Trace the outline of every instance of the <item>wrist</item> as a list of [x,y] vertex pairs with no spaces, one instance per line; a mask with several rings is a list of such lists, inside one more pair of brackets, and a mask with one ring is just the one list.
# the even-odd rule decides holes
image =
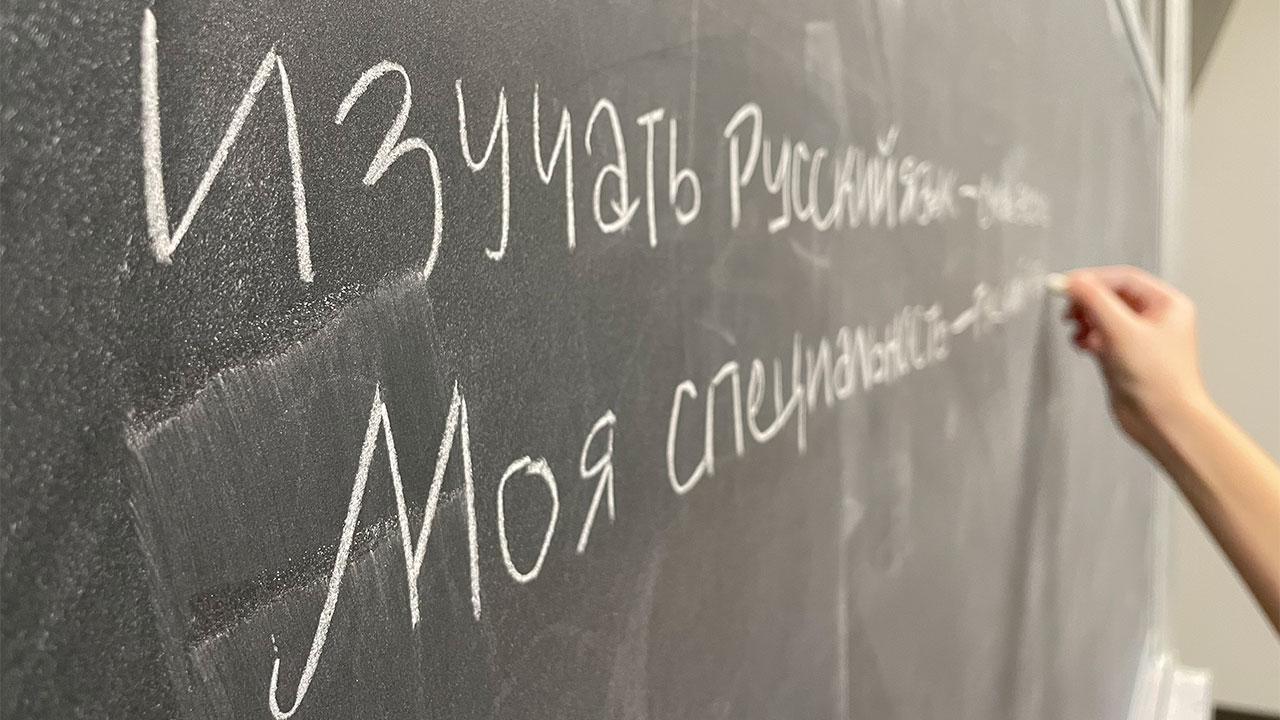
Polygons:
[[1166,394],[1161,400],[1148,404],[1148,414],[1157,432],[1166,437],[1190,425],[1195,425],[1215,416],[1219,412],[1216,404],[1205,389],[1198,385]]
[[1147,409],[1147,417],[1152,434],[1144,444],[1147,449],[1185,493],[1196,492],[1187,483],[1194,484],[1198,474],[1192,466],[1197,447],[1201,446],[1224,426],[1222,413],[1207,391],[1201,385],[1165,395],[1161,402],[1150,405]]

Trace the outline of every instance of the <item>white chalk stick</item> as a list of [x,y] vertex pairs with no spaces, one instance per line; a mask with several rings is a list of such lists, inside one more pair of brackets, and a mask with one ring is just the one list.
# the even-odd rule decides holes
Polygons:
[[1050,273],[1045,276],[1045,285],[1047,289],[1056,294],[1064,297],[1067,295],[1068,279],[1066,275],[1059,273]]

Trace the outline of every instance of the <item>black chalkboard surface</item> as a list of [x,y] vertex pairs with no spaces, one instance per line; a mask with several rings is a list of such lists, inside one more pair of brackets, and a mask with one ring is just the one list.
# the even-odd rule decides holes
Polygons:
[[2,710],[5,718],[1104,718],[1126,713],[1150,622],[1152,488],[1141,459],[1111,432],[1093,370],[1066,350],[1043,274],[1084,264],[1155,261],[1158,120],[1111,2],[642,1],[275,2],[174,0],[104,4],[7,2],[4,13],[2,334],[3,380]]

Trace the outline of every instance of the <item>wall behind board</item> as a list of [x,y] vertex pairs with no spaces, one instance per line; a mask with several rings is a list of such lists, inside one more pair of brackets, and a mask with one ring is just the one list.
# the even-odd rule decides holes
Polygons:
[[[1207,59],[1189,110],[1187,231],[1172,277],[1198,304],[1203,369],[1208,386],[1222,406],[1274,456],[1280,457],[1280,6],[1268,0],[1237,0],[1228,14],[1214,48]],[[1183,663],[1212,669],[1216,701],[1231,706],[1280,712],[1280,640],[1198,520],[1180,501],[1181,510],[1174,516],[1171,555],[1172,639]]]
[[1046,271],[1105,262],[1156,263],[1158,120],[1111,2],[592,2],[569,0],[398,2],[182,0],[104,5],[58,0],[5,7],[0,351],[3,362],[2,644],[4,717],[253,718],[1113,718],[1125,714],[1151,622],[1153,490],[1145,461],[1112,431],[1094,369],[1069,351],[1042,281]]

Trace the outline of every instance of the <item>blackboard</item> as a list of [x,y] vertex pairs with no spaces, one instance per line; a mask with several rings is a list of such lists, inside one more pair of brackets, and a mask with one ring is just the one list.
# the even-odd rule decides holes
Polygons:
[[5,3],[3,90],[3,330],[3,709],[5,718],[1085,718],[1125,714],[1151,626],[1153,485],[1140,457],[1111,431],[1094,371],[1067,349],[1044,273],[1091,263],[1155,264],[1159,123],[1113,3],[1038,0],[718,2],[548,0],[79,3]]

